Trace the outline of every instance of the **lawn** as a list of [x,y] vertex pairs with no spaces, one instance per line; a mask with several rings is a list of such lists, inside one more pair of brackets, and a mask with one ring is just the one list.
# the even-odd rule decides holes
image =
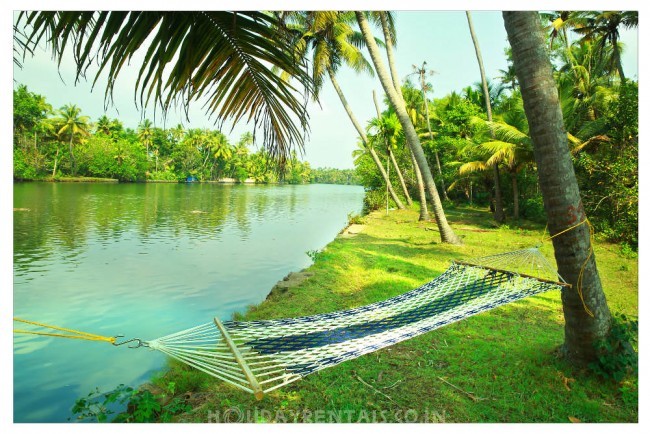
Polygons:
[[[174,392],[192,405],[193,410],[173,416],[173,420],[202,422],[232,420],[263,422],[329,422],[388,422],[411,421],[450,422],[638,422],[638,392],[636,376],[618,383],[600,378],[588,371],[576,369],[558,356],[557,349],[563,342],[563,318],[559,292],[549,292],[477,315],[410,340],[318,372],[279,390],[271,392],[260,402],[248,394],[183,365],[171,363],[171,369],[154,379],[155,384],[167,391],[172,383]],[[440,244],[435,222],[417,222],[417,210],[376,211],[364,218],[366,226],[363,232],[353,237],[339,237],[315,256],[315,262],[308,270],[313,276],[235,317],[239,320],[266,319],[299,316],[352,308],[388,298],[418,287],[446,270],[452,259],[460,260],[534,246],[542,239],[544,227],[529,222],[495,228],[487,212],[470,208],[447,209],[448,218],[454,229],[463,239],[463,246]],[[638,316],[638,266],[636,257],[613,244],[597,241],[594,251],[611,312]],[[553,261],[552,244],[546,241],[540,250]]]

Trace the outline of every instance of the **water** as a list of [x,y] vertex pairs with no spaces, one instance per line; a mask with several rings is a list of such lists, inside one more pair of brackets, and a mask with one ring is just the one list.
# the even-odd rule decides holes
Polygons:
[[[262,301],[275,283],[291,271],[302,269],[311,263],[306,251],[322,249],[345,226],[348,213],[361,211],[363,192],[362,187],[325,185],[265,186],[194,184],[83,184],[22,183],[14,185],[14,207],[29,211],[14,211],[14,316],[109,336],[118,335],[151,339],[210,321],[213,316],[229,319],[232,313]],[[137,386],[166,364],[162,354],[143,348],[114,347],[104,342],[94,342],[16,334],[14,338],[14,421],[19,422],[62,422],[73,416],[70,410],[76,400],[98,387],[106,392],[121,384]]]

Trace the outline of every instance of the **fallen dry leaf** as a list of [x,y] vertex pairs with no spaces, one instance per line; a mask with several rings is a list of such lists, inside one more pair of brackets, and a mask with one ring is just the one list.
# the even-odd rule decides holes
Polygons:
[[577,418],[572,416],[568,416],[568,420],[569,418],[570,422],[575,423],[581,423],[581,420]]

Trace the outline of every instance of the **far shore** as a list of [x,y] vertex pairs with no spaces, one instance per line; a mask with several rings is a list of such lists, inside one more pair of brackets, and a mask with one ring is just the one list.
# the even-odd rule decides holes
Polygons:
[[[88,177],[59,177],[55,178],[47,177],[49,178],[31,179],[14,179],[14,182],[41,182],[64,183],[127,183],[131,184],[136,183],[166,183],[170,184],[183,183],[221,184],[230,185],[277,185],[288,184],[285,182],[265,182],[259,183],[251,178],[241,181],[231,178],[225,178],[217,180],[194,181],[176,180],[157,180],[153,179],[133,181],[121,181],[118,179],[110,178]],[[304,185],[309,183],[300,183]],[[328,184],[321,182],[321,184]]]

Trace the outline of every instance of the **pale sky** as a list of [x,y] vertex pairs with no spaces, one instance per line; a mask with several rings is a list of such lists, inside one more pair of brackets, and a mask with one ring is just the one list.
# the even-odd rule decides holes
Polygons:
[[[464,11],[403,11],[395,12],[398,43],[395,51],[398,71],[402,79],[413,72],[412,65],[422,65],[423,60],[437,73],[427,79],[434,87],[433,97],[441,97],[454,90],[459,90],[480,80],[478,67]],[[74,64],[70,52],[59,69],[48,52],[41,50],[32,58],[25,60],[22,70],[14,66],[14,83],[26,84],[31,91],[44,95],[55,109],[69,103],[77,104],[85,115],[90,116],[93,121],[102,115],[119,118],[127,127],[136,128],[142,117],[154,118],[153,106],[148,107],[145,113],[137,109],[134,103],[134,84],[140,62],[137,55],[132,62],[132,66],[124,69],[116,82],[114,94],[114,105],[104,112],[104,98],[105,76],[100,79],[95,89],[91,91],[93,71],[88,74],[88,80],[74,85]],[[355,149],[357,134],[343,109],[331,83],[327,80],[321,94],[320,105],[312,104],[309,111],[311,132],[305,147],[305,158],[314,167],[353,168],[351,152]],[[493,79],[500,75],[499,70],[507,68],[504,50],[508,43],[500,11],[486,12],[472,12],[472,16],[488,77]],[[340,68],[338,80],[356,116],[363,125],[376,114],[372,99],[372,90],[376,91],[381,102],[384,93],[377,78],[355,75],[350,69]],[[190,122],[186,121],[181,110],[170,111],[165,124],[158,109],[155,121],[156,126],[169,128],[180,122],[187,128],[213,128],[214,124],[203,111],[201,102],[194,102],[190,108]],[[637,31],[622,30],[621,35],[625,46],[623,65],[628,77],[636,79],[638,75],[638,53]],[[223,129],[234,144],[243,132],[251,130],[253,126],[240,123],[231,134],[229,126]]]

